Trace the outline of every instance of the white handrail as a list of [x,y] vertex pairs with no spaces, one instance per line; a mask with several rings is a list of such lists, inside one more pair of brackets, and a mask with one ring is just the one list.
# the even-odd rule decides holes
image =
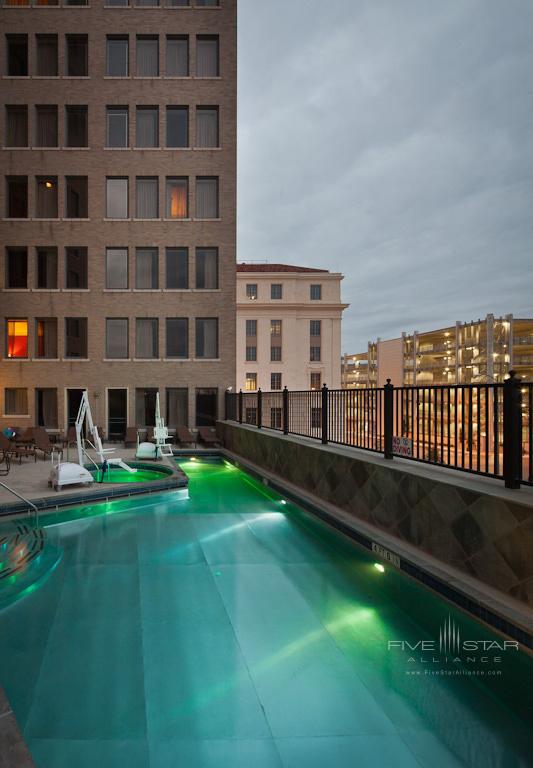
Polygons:
[[32,502],[17,492],[9,486],[2,482],[0,482],[0,486],[1,486],[6,490],[14,495],[27,504],[33,509],[33,518],[34,522],[37,522],[39,512],[37,506]]

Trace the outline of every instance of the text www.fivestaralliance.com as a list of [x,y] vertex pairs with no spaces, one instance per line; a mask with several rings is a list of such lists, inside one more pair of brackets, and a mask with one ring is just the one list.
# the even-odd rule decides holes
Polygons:
[[443,669],[439,670],[431,670],[406,670],[405,674],[412,676],[502,676],[502,670],[466,670],[464,669],[448,670]]

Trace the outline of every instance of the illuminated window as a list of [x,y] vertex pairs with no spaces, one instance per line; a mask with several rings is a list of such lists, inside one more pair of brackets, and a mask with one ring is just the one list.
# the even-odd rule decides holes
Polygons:
[[313,390],[317,390],[321,388],[321,373],[319,372],[312,372],[310,375],[310,388]]
[[258,285],[256,284],[246,284],[246,294],[247,298],[252,300],[256,300],[258,296]]
[[166,182],[166,218],[171,219],[183,219],[188,217],[188,182],[187,178],[173,178],[167,177]]
[[257,373],[248,372],[247,374],[246,372],[245,389],[247,391],[255,391],[257,388]]
[[273,336],[280,337],[282,332],[281,330],[282,326],[282,321],[280,320],[271,320],[270,327],[272,337]]
[[28,355],[28,321],[25,319],[7,319],[7,358],[26,358]]

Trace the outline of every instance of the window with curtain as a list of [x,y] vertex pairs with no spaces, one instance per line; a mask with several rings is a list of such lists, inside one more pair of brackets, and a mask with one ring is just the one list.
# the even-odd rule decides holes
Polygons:
[[319,372],[311,372],[310,377],[310,389],[315,390],[317,390],[321,388],[321,373]]
[[188,388],[166,388],[166,423],[168,427],[173,428],[180,426],[188,426]]
[[218,107],[197,107],[196,114],[196,146],[199,148],[216,148],[219,146],[218,111]]
[[106,180],[106,218],[128,218],[128,178],[118,178],[108,177]]
[[218,289],[218,248],[196,248],[196,289]]
[[207,358],[214,359],[218,357],[218,318],[196,318],[196,358],[203,359]]
[[28,36],[25,34],[6,34],[7,56],[7,76],[28,76]]
[[51,246],[47,247],[36,247],[36,287],[40,289],[57,289],[58,285],[58,256],[57,247]]
[[188,248],[179,247],[177,248],[166,248],[166,289],[188,289]]
[[111,359],[128,359],[128,318],[106,318],[106,358]]
[[182,219],[188,217],[188,179],[183,177],[175,178],[171,177],[167,177],[166,182],[166,219]]
[[42,218],[46,219],[58,217],[58,184],[57,177],[36,177],[36,199],[35,212],[36,218]]
[[40,147],[58,147],[58,110],[57,105],[38,105],[36,108],[35,142],[35,146]]
[[157,107],[137,107],[136,114],[136,147],[143,148],[151,148],[159,146],[159,112]]
[[184,359],[188,358],[188,318],[166,318],[166,358],[180,358]]
[[270,321],[270,328],[271,336],[277,337],[281,337],[282,331],[282,320],[275,319]]
[[65,194],[65,212],[66,218],[83,219],[88,217],[88,177],[76,176],[67,176],[65,180],[66,181]]
[[159,76],[159,41],[157,36],[137,36],[136,53],[136,73],[138,77],[155,77]]
[[28,358],[28,323],[27,319],[6,319],[7,343],[7,358]]
[[6,108],[6,128],[4,145],[7,147],[28,147],[28,107],[25,105],[8,105]]
[[157,289],[159,284],[158,277],[158,248],[136,248],[136,289]]
[[123,290],[128,288],[128,248],[106,248],[106,289]]
[[188,36],[167,36],[166,41],[166,76],[187,77],[189,74],[189,40]]
[[69,147],[88,147],[88,107],[85,105],[71,105],[65,107],[66,119],[66,145]]
[[129,73],[129,42],[128,37],[119,37],[107,36],[107,61],[106,72],[107,76],[120,77],[127,77]]
[[151,359],[159,357],[158,332],[158,322],[157,318],[136,318],[136,358],[141,359]]
[[[247,372],[245,375],[245,391],[255,391],[257,388],[257,372]],[[249,422],[248,418],[247,420],[248,424]],[[253,421],[255,422],[255,417]],[[255,407],[254,410],[255,412]]]
[[137,388],[135,391],[135,407],[136,425],[140,427],[155,426],[155,413],[157,388]]
[[28,390],[25,388],[5,388],[5,396],[4,409],[5,415],[28,415]]
[[196,56],[196,73],[197,77],[219,77],[219,36],[197,35]]
[[6,269],[5,287],[11,289],[24,289],[28,287],[28,257],[26,248],[12,247],[5,247]]
[[258,285],[256,284],[246,284],[246,297],[251,300],[256,300],[258,297]]
[[107,119],[106,131],[108,147],[120,148],[129,146],[128,133],[128,107],[107,107],[106,115]]
[[65,318],[65,357],[71,358],[87,358],[88,354],[87,339],[87,318]]
[[58,76],[58,35],[36,34],[36,74],[39,76]]
[[87,289],[88,285],[88,256],[86,247],[67,247],[65,250],[65,288],[70,289]]
[[28,183],[27,176],[6,176],[7,193],[6,206],[6,216],[9,218],[27,218],[28,214]]
[[88,38],[87,34],[77,35],[68,34],[66,37],[67,54],[66,59],[66,75],[73,77],[84,77],[88,76]]
[[50,359],[55,359],[58,357],[57,328],[57,318],[36,318],[35,356],[39,358]]
[[218,187],[218,177],[196,177],[196,218],[205,219],[213,219],[219,217]]
[[188,136],[188,107],[168,106],[166,112],[166,146],[170,148],[181,148],[188,147],[189,143]]
[[53,388],[37,388],[35,391],[36,407],[36,413],[37,425],[47,428],[54,429],[58,427],[58,410],[57,389]]
[[149,219],[158,218],[158,177],[137,177],[136,182],[136,218],[141,219]]

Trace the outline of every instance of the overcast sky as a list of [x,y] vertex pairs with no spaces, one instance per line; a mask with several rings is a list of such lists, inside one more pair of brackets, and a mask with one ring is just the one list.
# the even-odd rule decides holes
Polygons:
[[533,317],[533,0],[239,0],[238,259],[290,263],[343,271],[343,299],[350,304],[343,321],[343,352],[363,351],[369,339],[397,337],[402,331],[425,330],[494,313]]

